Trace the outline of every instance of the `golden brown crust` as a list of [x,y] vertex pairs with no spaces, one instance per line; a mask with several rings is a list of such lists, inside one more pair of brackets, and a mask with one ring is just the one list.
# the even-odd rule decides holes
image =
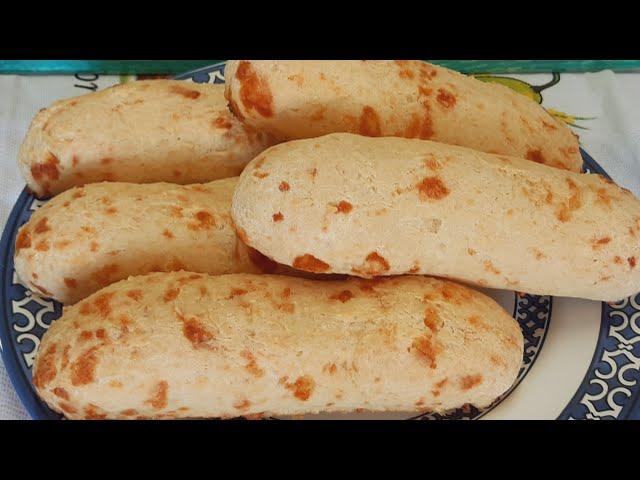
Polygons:
[[260,61],[227,61],[226,70],[226,95],[235,114],[247,124],[271,133],[283,140],[310,138],[337,132],[347,132],[370,136],[393,136],[425,139],[472,148],[480,151],[515,156],[551,166],[578,172],[582,166],[578,142],[568,127],[551,116],[536,102],[502,85],[486,83],[444,68],[419,61],[298,61],[294,60]]
[[[512,385],[521,364],[523,340],[518,324],[490,298],[463,286],[427,277],[398,277],[366,281],[358,279],[321,282],[284,276],[236,274],[215,277],[187,272],[174,272],[133,277],[110,286],[67,309],[44,336],[34,365],[34,383],[39,395],[52,408],[70,418],[178,418],[251,416],[260,414],[295,415],[308,413],[353,411],[360,408],[375,411],[445,410],[469,403],[485,407]],[[485,320],[485,328],[468,320],[476,314]]]
[[54,195],[72,187],[100,181],[117,181],[142,183],[167,182],[183,184],[204,182],[238,175],[247,162],[272,142],[267,135],[261,134],[237,121],[227,108],[222,85],[199,84],[170,80],[147,80],[127,83],[96,92],[56,102],[48,108],[40,111],[33,120],[19,153],[19,166],[29,188],[38,196]]
[[[430,141],[392,137],[375,138],[343,133],[281,144],[265,151],[246,167],[234,192],[232,215],[236,228],[242,231],[250,245],[277,262],[305,270],[370,277],[378,275],[423,274],[442,276],[478,285],[534,293],[614,301],[640,291],[637,238],[640,233],[640,202],[630,193],[596,175],[577,174],[513,157],[495,155]],[[338,202],[348,202],[350,208],[337,213]],[[258,168],[269,176],[261,179],[251,174]],[[280,212],[283,221],[273,222],[272,213]],[[279,187],[283,181],[291,186],[284,192]]]

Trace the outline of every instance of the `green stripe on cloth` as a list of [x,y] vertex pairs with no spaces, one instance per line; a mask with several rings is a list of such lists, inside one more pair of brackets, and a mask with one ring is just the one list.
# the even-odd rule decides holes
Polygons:
[[[7,74],[44,75],[86,73],[117,74],[176,74],[199,68],[219,62],[219,60],[67,60],[0,60],[0,73]],[[615,71],[640,71],[640,60],[431,60],[431,62],[466,73],[525,73],[548,72],[581,72],[596,71],[608,69]]]

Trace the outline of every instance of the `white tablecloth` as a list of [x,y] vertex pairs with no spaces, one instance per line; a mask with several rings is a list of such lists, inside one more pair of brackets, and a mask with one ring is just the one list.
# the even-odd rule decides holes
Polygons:
[[[569,122],[575,125],[573,129],[580,137],[582,146],[611,176],[617,183],[640,195],[640,74],[625,73],[617,74],[607,71],[597,73],[579,74],[562,74],[556,84],[551,74],[515,75],[510,77],[524,81],[510,83],[515,87],[537,99],[535,87],[551,84],[540,92],[543,106],[566,115]],[[118,83],[121,79],[117,76],[78,75],[74,76],[0,76],[0,225],[3,229],[14,203],[24,186],[16,164],[18,149],[30,122],[37,111],[58,99],[82,94]],[[3,365],[0,363],[0,419],[25,419],[30,418],[17,398]]]

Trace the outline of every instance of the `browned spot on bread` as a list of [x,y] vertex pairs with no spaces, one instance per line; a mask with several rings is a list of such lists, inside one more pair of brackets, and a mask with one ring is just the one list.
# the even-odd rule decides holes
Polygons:
[[103,165],[107,165],[113,162],[113,159],[111,158],[102,158],[100,161],[101,164]]
[[48,251],[50,247],[49,248],[49,244],[47,240],[42,240],[35,245],[35,249],[39,251]]
[[215,219],[211,213],[203,210],[195,212],[194,217],[197,223],[189,223],[188,228],[192,230],[205,230],[210,229],[216,225]]
[[322,370],[324,373],[328,373],[331,375],[335,374],[337,370],[337,367],[335,363],[328,363],[323,366]]
[[186,98],[192,99],[196,99],[200,96],[200,92],[186,87],[182,85],[171,85],[170,90],[171,92],[182,96]]
[[105,213],[109,215],[113,215],[113,214],[117,213],[117,209],[114,207],[110,207],[105,210]]
[[112,298],[115,294],[115,292],[105,292],[97,295],[94,300],[93,303],[95,307],[97,312],[103,317],[107,317],[111,312],[111,307],[110,302]]
[[597,198],[597,202],[603,203],[604,204],[609,207],[610,207],[611,203],[611,198],[605,188],[600,188],[596,190]]
[[414,339],[409,350],[413,352],[416,357],[421,361],[426,363],[429,367],[433,369],[437,367],[436,359],[439,349],[432,343],[431,338],[425,336],[421,336]]
[[163,380],[159,382],[156,386],[151,398],[145,401],[145,403],[150,405],[157,410],[162,409],[166,407],[168,403],[168,382]]
[[15,249],[16,253],[22,249],[31,247],[31,235],[28,229],[23,227],[20,231],[18,235],[16,240]]
[[415,138],[420,136],[421,122],[420,116],[414,113],[411,121],[404,131],[397,132],[395,136],[410,138]]
[[281,303],[283,304],[278,304],[277,307],[278,309],[283,311],[286,313],[293,313],[295,309],[295,308],[294,304],[290,303]]
[[384,278],[373,278],[371,279],[360,279],[358,282],[358,288],[362,291],[370,293],[377,295],[379,293],[375,289],[376,286],[384,282]]
[[34,228],[34,233],[38,234],[46,232],[50,230],[50,228],[47,224],[47,217],[43,217],[42,219],[38,221]]
[[105,286],[111,283],[114,277],[119,270],[119,266],[116,264],[108,264],[103,267],[97,270],[91,275],[94,280],[101,286]]
[[364,262],[361,266],[352,268],[352,272],[364,275],[376,275],[387,271],[391,268],[387,260],[376,252],[372,252],[367,255]]
[[96,232],[95,228],[94,228],[90,226],[83,226],[79,227],[85,232],[91,234],[95,234]]
[[82,342],[90,340],[93,338],[93,332],[88,330],[84,330],[79,334],[78,339],[79,342]]
[[70,398],[69,393],[63,388],[59,387],[55,387],[53,390],[54,395],[55,395],[63,399],[68,401]]
[[569,187],[571,194],[569,198],[566,202],[560,204],[556,211],[556,217],[562,222],[567,222],[571,217],[571,213],[581,207],[581,195],[580,190],[574,182],[569,178],[565,178],[566,181]]
[[173,239],[174,237],[173,233],[167,229],[166,228],[163,232],[163,234],[166,238]]
[[118,319],[118,320],[120,327],[120,333],[123,335],[129,333],[129,328],[133,323],[133,322],[130,317],[124,314],[121,314]]
[[124,416],[134,416],[138,415],[138,411],[135,409],[127,409],[121,411],[120,414]]
[[55,362],[55,356],[57,345],[54,343],[47,347],[46,351],[42,354],[38,355],[37,360],[37,367],[32,380],[34,386],[38,388],[43,388],[54,379],[57,373],[57,370]]
[[424,166],[429,169],[432,170],[437,170],[441,169],[442,165],[441,164],[438,160],[435,155],[430,153],[426,155],[423,161]]
[[242,400],[233,404],[233,407],[239,410],[244,411],[250,408],[251,403],[246,399]]
[[251,247],[247,247],[247,253],[250,261],[264,273],[274,273],[278,268],[278,264],[274,261],[261,253],[257,250]]
[[627,258],[628,263],[631,268],[635,268],[636,264],[636,257],[634,256],[632,256]]
[[457,305],[461,305],[471,300],[474,294],[472,290],[451,282],[446,282],[437,286],[436,290],[444,300],[446,300]]
[[121,382],[117,380],[112,380],[110,381],[109,382],[109,386],[113,388],[122,388],[123,386],[122,382]]
[[452,108],[456,103],[456,97],[450,92],[444,89],[440,88],[438,90],[438,94],[435,99],[443,106],[446,108]]
[[102,420],[107,418],[107,415],[103,413],[98,413],[102,410],[99,407],[93,404],[89,404],[84,410],[85,415],[85,419],[90,420]]
[[622,258],[620,256],[616,255],[615,257],[614,255],[614,263],[619,265],[623,263]]
[[97,338],[102,340],[106,339],[106,333],[104,329],[100,328],[101,329],[97,329],[95,333],[96,337]]
[[262,179],[267,177],[268,175],[269,177],[269,173],[266,172],[254,171],[253,174],[256,177]]
[[171,216],[178,218],[182,218],[183,214],[183,208],[178,206],[172,206],[170,210],[171,210]]
[[73,414],[77,413],[77,409],[71,405],[65,402],[59,402],[59,407],[62,411],[66,413]]
[[476,255],[477,251],[471,248],[468,248],[467,251],[468,254],[472,256]]
[[330,265],[317,258],[310,254],[305,254],[295,258],[292,266],[297,269],[311,272],[318,273],[326,272],[330,267]]
[[63,249],[70,245],[72,242],[68,240],[62,240],[54,242],[54,247],[56,248]]
[[289,383],[285,384],[285,387],[293,392],[294,396],[302,401],[308,400],[312,394],[315,387],[315,382],[313,378],[309,375],[305,375],[297,378],[295,383]]
[[437,310],[429,305],[425,310],[424,319],[423,321],[426,327],[430,329],[435,334],[442,326],[443,322],[439,315]]
[[74,199],[78,199],[84,196],[85,196],[85,192],[83,188],[81,187],[80,187],[73,193],[72,198]]
[[241,356],[248,362],[245,366],[245,369],[251,374],[256,377],[262,377],[264,374],[264,370],[259,367],[254,356],[251,352],[245,350],[245,351],[241,352]]
[[542,120],[543,129],[544,128],[548,130],[551,131],[557,130],[557,129],[556,125],[553,124],[544,120]]
[[359,120],[359,127],[358,132],[362,135],[372,137],[377,137],[381,135],[380,120],[376,111],[372,107],[368,106],[364,106],[361,113]]
[[164,302],[169,302],[173,300],[178,296],[180,292],[180,288],[168,288],[164,293],[163,298]]
[[284,218],[283,214],[280,212],[278,212],[272,215],[272,217],[274,222],[279,222],[283,220]]
[[552,192],[548,190],[544,200],[546,204],[552,204],[553,200],[553,194]]
[[203,278],[203,276],[204,275],[195,273],[196,274],[189,274],[185,276],[178,278],[177,281],[178,285],[184,285],[188,283],[190,283]]
[[290,298],[291,294],[291,290],[288,286],[287,288],[284,288],[281,294],[281,298],[286,299]]
[[336,213],[349,213],[353,208],[352,204],[348,202],[343,200],[338,203],[336,207],[337,210]]
[[298,86],[302,86],[304,83],[304,78],[302,74],[295,74],[287,77],[289,81],[294,81]]
[[72,278],[64,277],[64,280],[63,278],[65,285],[69,288],[77,288],[77,283],[76,279]]
[[290,190],[290,186],[286,181],[282,181],[279,185],[279,190],[283,192],[288,191]]
[[497,275],[498,275],[502,272],[501,271],[495,267],[491,261],[487,260],[486,259],[483,263],[484,267],[485,270]]
[[204,327],[196,318],[192,318],[188,319],[182,318],[183,324],[183,334],[191,343],[195,349],[205,348],[216,350],[208,343],[215,339],[215,335]]
[[420,66],[420,77],[424,80],[430,80],[434,78],[437,74],[437,69],[436,71],[433,67],[429,67],[426,63],[422,63]]
[[97,350],[101,347],[97,346],[94,346],[82,353],[71,365],[71,381],[72,385],[77,386],[91,384],[94,380],[94,375],[96,366],[98,362],[96,354]]
[[75,155],[73,155],[72,160],[72,166],[75,167],[78,165],[79,161],[78,157]]
[[494,365],[499,367],[506,368],[507,367],[507,363],[498,355],[491,355],[490,358],[490,362]]
[[433,125],[429,110],[428,105],[425,104],[425,110],[424,114],[420,128],[419,134],[419,138],[424,139],[430,139],[434,134]]
[[132,289],[134,290],[129,290],[126,294],[128,297],[133,299],[137,301],[141,300],[143,298],[143,294],[142,290],[138,289]]
[[448,382],[449,384],[449,379],[447,378],[443,378],[443,379],[436,383],[435,385],[436,389],[430,390],[434,397],[439,397],[440,395],[440,391]]
[[438,176],[431,177],[425,177],[420,183],[416,184],[421,200],[425,200],[429,199],[436,200],[442,199],[448,195],[450,191]]
[[84,301],[80,306],[79,312],[83,315],[88,315],[92,313],[93,311],[92,305],[91,305],[90,301]]
[[56,156],[50,153],[44,163],[36,163],[31,166],[30,171],[35,181],[39,183],[45,178],[52,180],[58,180],[60,175],[58,166],[60,162]]
[[419,272],[420,270],[420,266],[417,261],[412,268],[407,272],[410,274],[415,274]]
[[531,161],[533,161],[537,163],[545,164],[547,162],[546,161],[540,149],[531,149],[526,152],[525,158]]
[[349,290],[342,290],[341,292],[337,293],[334,294],[329,297],[331,300],[337,300],[343,303],[345,303],[354,297],[353,293]]
[[258,76],[249,61],[240,61],[236,73],[236,77],[240,83],[240,99],[242,103],[247,111],[255,110],[261,115],[265,117],[269,117],[273,116],[272,102],[273,102],[272,96],[268,82],[263,78]]
[[247,294],[248,292],[247,290],[243,289],[236,288],[232,288],[230,294],[227,298],[227,299],[231,299],[237,296],[242,296]]
[[607,244],[611,242],[611,237],[606,236],[606,237],[599,238],[595,238],[591,240],[591,244],[593,249],[596,250]]
[[460,388],[463,390],[468,390],[478,385],[482,382],[482,375],[479,374],[475,375],[469,375],[465,376],[460,379]]
[[228,130],[232,127],[232,123],[230,122],[228,118],[222,117],[218,117],[211,123],[217,128]]
[[485,323],[484,323],[478,315],[472,315],[467,319],[468,323],[472,325],[475,328],[481,330],[489,331],[492,329]]

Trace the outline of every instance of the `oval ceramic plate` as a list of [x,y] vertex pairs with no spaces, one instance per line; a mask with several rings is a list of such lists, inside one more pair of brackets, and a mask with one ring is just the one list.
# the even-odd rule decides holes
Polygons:
[[[483,410],[467,407],[442,414],[414,413],[335,415],[315,415],[307,418],[406,419],[621,419],[640,418],[640,294],[613,304],[574,299],[556,298],[495,290],[484,290],[515,316],[523,331],[525,343],[522,365],[515,385],[491,406]],[[40,339],[52,322],[62,314],[62,305],[52,300],[42,298],[25,288],[15,274],[13,260],[15,237],[19,228],[43,202],[34,198],[25,189],[16,203],[5,228],[0,245],[0,337],[4,363],[18,395],[34,419],[55,419],[60,417],[39,400],[31,384],[31,369]],[[182,74],[175,78],[200,83],[224,83],[224,63]],[[585,152],[581,151],[586,172],[606,175],[602,168]]]

